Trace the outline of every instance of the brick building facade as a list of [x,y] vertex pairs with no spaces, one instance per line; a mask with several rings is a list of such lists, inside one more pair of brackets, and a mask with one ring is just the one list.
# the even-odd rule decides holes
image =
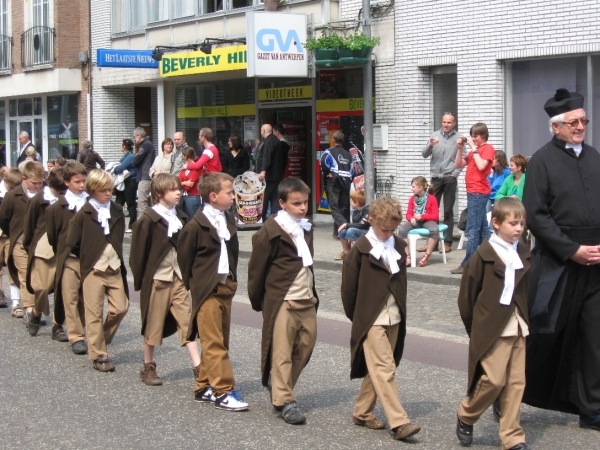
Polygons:
[[90,66],[86,60],[90,50],[89,3],[64,0],[42,0],[18,1],[0,0],[0,146],[4,147],[0,156],[4,164],[13,165],[21,152],[17,138],[18,132],[27,131],[45,161],[61,156],[68,158],[76,155],[79,140],[89,137],[88,123],[90,72]]

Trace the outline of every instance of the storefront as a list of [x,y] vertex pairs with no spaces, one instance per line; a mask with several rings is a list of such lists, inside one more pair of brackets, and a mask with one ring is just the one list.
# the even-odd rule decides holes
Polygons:
[[68,159],[75,159],[78,149],[78,112],[79,94],[70,94],[68,95],[24,97],[0,101],[0,163],[7,166],[15,165],[21,149],[18,139],[18,134],[24,131],[28,133],[31,141],[42,156],[44,161],[61,157]]

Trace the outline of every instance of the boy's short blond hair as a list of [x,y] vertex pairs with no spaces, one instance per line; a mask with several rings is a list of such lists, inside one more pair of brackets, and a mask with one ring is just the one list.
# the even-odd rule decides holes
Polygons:
[[151,184],[151,194],[152,202],[156,204],[159,202],[160,197],[162,197],[168,192],[172,190],[181,190],[181,182],[177,176],[173,174],[162,173],[154,174]]
[[523,205],[519,199],[511,197],[504,197],[495,202],[492,209],[492,213],[491,217],[501,224],[506,220],[513,216],[518,219],[526,219],[526,212]]
[[363,190],[356,190],[351,193],[350,194],[350,200],[351,200],[357,204],[358,206],[362,208],[366,203],[366,196]]
[[233,183],[233,177],[225,173],[217,172],[212,172],[203,174],[199,182],[199,189],[203,202],[209,203],[209,198],[211,193],[219,193],[223,189],[222,184],[224,182],[229,181]]
[[4,177],[5,185],[10,186],[10,188],[14,188],[19,185],[22,181],[23,174],[18,168],[12,167],[5,172]]
[[109,173],[104,170],[100,169],[93,169],[88,175],[86,181],[86,192],[90,195],[95,191],[99,191],[114,188],[114,182],[112,177]]
[[369,214],[371,222],[390,223],[395,223],[399,224],[402,220],[403,217],[401,207],[398,201],[392,198],[386,197],[379,197],[370,204]]
[[41,163],[37,161],[27,161],[23,168],[23,177],[28,179],[33,178],[41,178],[43,179],[45,175],[45,171]]

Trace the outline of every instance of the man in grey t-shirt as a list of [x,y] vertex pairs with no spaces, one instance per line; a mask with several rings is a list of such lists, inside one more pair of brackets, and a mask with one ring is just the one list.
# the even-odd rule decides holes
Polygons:
[[[422,151],[423,158],[427,158],[431,156],[430,166],[431,178],[431,183],[439,206],[443,197],[444,209],[444,219],[443,223],[448,226],[445,241],[445,249],[446,253],[451,251],[454,222],[453,208],[455,203],[457,187],[457,178],[461,171],[455,167],[455,160],[458,146],[457,145],[458,134],[455,130],[456,122],[456,117],[454,113],[450,112],[445,112],[442,118],[442,128],[432,134],[427,144]],[[419,249],[419,251],[426,251],[425,247]]]
[[171,169],[170,173],[178,176],[181,170],[184,163],[182,156],[182,150],[189,146],[186,141],[184,133],[180,131],[176,131],[173,136],[173,139],[175,146],[171,160],[172,162]]

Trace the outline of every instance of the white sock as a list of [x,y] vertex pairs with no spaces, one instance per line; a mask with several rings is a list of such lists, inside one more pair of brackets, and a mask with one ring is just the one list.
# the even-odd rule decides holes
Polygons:
[[15,284],[10,284],[10,290],[12,302],[13,307],[18,305],[20,302],[20,291],[19,287]]

